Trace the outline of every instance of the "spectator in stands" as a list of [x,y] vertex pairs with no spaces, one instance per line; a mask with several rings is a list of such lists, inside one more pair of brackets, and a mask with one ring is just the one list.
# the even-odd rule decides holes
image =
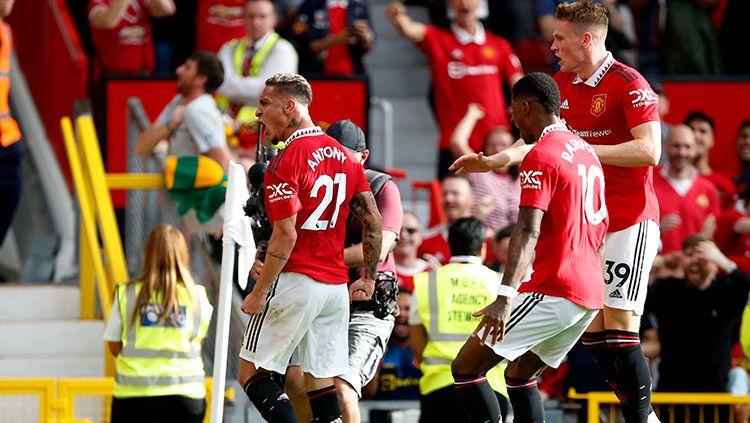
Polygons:
[[396,272],[399,279],[399,289],[413,292],[413,277],[417,274],[440,266],[440,262],[433,257],[432,264],[418,257],[418,252],[423,240],[423,236],[417,216],[412,211],[404,211],[401,230],[397,245],[394,250],[394,256],[396,263]]
[[714,243],[701,236],[690,236],[683,242],[683,260],[684,278],[670,278],[657,280],[649,288],[644,312],[655,316],[661,348],[660,378],[657,387],[657,391],[672,392],[726,392],[730,363],[730,356],[735,324],[744,309],[750,290],[750,277],[737,269],[737,265],[724,255]]
[[696,153],[696,143],[694,133],[685,124],[672,127],[664,152],[668,158],[668,163],[660,167],[654,174],[654,188],[659,201],[661,221],[660,225],[662,246],[661,250],[662,254],[680,250],[682,242],[687,236],[701,232],[710,218],[714,222],[720,210],[719,199],[715,185],[701,176],[693,163]]
[[[520,197],[520,184],[518,178],[518,166],[481,173],[469,173],[467,176],[472,185],[476,199],[472,214],[481,220],[493,231],[513,223],[517,220],[518,208]],[[468,107],[467,112],[455,128],[451,140],[451,150],[454,159],[474,152],[469,145],[470,136],[476,123],[484,117],[484,112],[478,104],[471,103]],[[502,127],[498,127],[491,130],[486,134],[482,150],[486,156],[491,156],[512,146],[515,141],[512,134]]]
[[226,172],[231,156],[226,143],[226,137],[220,113],[212,95],[221,84],[224,77],[224,71],[218,59],[212,52],[196,52],[182,65],[177,70],[177,89],[179,93],[167,104],[152,126],[143,132],[136,141],[135,152],[142,155],[151,154],[162,140],[168,139],[168,154],[175,156],[195,156],[204,155],[216,161]]
[[366,73],[363,62],[364,55],[372,48],[375,37],[370,20],[367,0],[345,0],[337,1],[315,0],[305,0],[298,9],[295,21],[292,25],[292,35],[300,55],[300,73],[306,76],[324,75],[345,76],[362,75]]
[[171,0],[88,0],[88,18],[96,51],[95,62],[95,81],[102,74],[153,72],[155,66],[155,59],[150,18],[159,18],[174,15],[176,8],[175,3]]
[[750,274],[750,216],[735,209],[724,210],[718,217],[716,224],[716,230],[714,234],[714,239],[721,251],[737,263],[741,270]]
[[470,103],[479,104],[485,113],[484,118],[478,121],[469,138],[469,145],[472,150],[479,151],[487,133],[491,128],[502,127],[511,130],[503,92],[504,84],[511,88],[523,75],[521,64],[508,41],[485,31],[477,16],[478,0],[449,0],[449,7],[455,14],[455,18],[449,30],[417,22],[407,15],[403,4],[396,2],[387,5],[386,15],[400,34],[417,45],[427,57],[431,70],[437,119],[440,130],[438,166],[438,175],[441,179],[446,176],[453,159],[450,149],[450,138]]
[[381,400],[414,400],[419,399],[419,380],[423,373],[415,366],[413,352],[410,340],[410,332],[409,319],[412,295],[411,291],[400,288],[397,301],[399,312],[384,355],[374,378],[364,389],[366,396]]
[[116,372],[111,419],[112,423],[149,421],[199,423],[203,421],[206,405],[205,374],[201,352],[201,344],[207,333],[213,310],[203,286],[196,284],[190,272],[189,253],[184,237],[177,228],[162,223],[151,231],[145,247],[143,272],[136,280],[117,285],[111,310],[104,335],[110,350],[116,358]]
[[449,175],[441,183],[441,204],[447,221],[438,224],[425,231],[423,241],[418,251],[418,255],[429,262],[433,257],[443,264],[447,264],[451,256],[448,240],[448,228],[458,219],[471,216],[471,211],[474,201],[472,186],[465,176]]
[[511,224],[496,231],[493,237],[493,251],[494,261],[491,267],[494,270],[500,273],[504,272],[505,264],[507,261],[511,235],[515,224]]
[[247,0],[198,0],[196,18],[196,50],[203,50],[217,53],[224,43],[236,38],[242,38],[245,34],[246,20],[243,5]]
[[[718,2],[714,0],[701,1],[697,0],[666,0],[666,19],[660,36],[661,56],[661,72],[665,74],[717,74],[722,72],[721,55],[718,42],[718,38],[710,17],[710,12],[714,9]],[[689,32],[684,30],[690,28]]]
[[[650,80],[649,83],[654,91],[659,97],[659,115],[661,123],[661,136],[662,152],[665,149],[669,133],[672,127],[672,125],[664,120],[664,117],[669,114],[669,110],[670,106],[668,98],[661,83],[656,80]],[[662,154],[659,161],[659,165],[664,165],[667,161],[666,154]]]
[[22,185],[22,169],[21,165],[23,150],[20,143],[21,134],[17,124],[10,114],[10,110],[8,101],[10,86],[11,57],[13,52],[13,48],[11,28],[5,21],[11,12],[14,4],[14,0],[0,0],[0,7],[0,245],[1,247],[11,224],[20,200]]
[[744,207],[749,206],[746,202],[750,197],[750,119],[749,119],[742,122],[739,126],[735,142],[736,150],[740,165],[740,171],[737,177],[738,191],[745,202]]
[[224,81],[218,89],[217,103],[222,111],[227,114],[239,124],[246,125],[256,120],[255,110],[266,79],[277,73],[297,73],[297,55],[293,46],[273,30],[277,20],[272,0],[246,0],[243,8],[245,37],[232,39],[223,45],[218,54],[224,70]]
[[716,172],[710,167],[709,158],[709,152],[715,144],[715,127],[714,120],[702,111],[692,111],[685,117],[684,124],[692,129],[695,135],[696,139],[697,152],[695,160],[695,164],[701,174],[715,185],[718,190],[721,199],[722,209],[728,209],[734,207],[736,192],[736,188],[733,180],[729,177],[723,174]]
[[[420,422],[469,422],[460,398],[453,386],[454,380],[451,371],[451,364],[462,348],[463,340],[470,338],[480,319],[471,315],[478,309],[489,305],[496,296],[499,284],[498,274],[482,264],[486,251],[485,243],[487,230],[486,226],[476,218],[468,217],[455,220],[450,226],[448,238],[452,257],[449,263],[434,271],[415,276],[415,286],[409,320],[411,327],[411,338],[415,359],[423,374],[420,384],[421,410]],[[499,401],[503,418],[507,413],[508,401],[503,372],[506,365],[499,365],[486,373],[486,378]]]

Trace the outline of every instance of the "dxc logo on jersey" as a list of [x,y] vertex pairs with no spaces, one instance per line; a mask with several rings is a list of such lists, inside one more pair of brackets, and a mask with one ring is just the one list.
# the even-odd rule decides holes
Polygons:
[[656,104],[658,101],[658,95],[648,88],[641,88],[629,92],[629,95],[636,97],[632,101],[632,107],[636,108]]
[[285,182],[277,184],[271,185],[267,187],[271,192],[268,198],[272,200],[275,199],[293,194],[293,191],[290,189],[288,189],[289,184]]
[[542,181],[537,177],[544,174],[540,171],[531,170],[529,171],[521,171],[519,175],[521,182],[521,189],[534,189],[541,190]]

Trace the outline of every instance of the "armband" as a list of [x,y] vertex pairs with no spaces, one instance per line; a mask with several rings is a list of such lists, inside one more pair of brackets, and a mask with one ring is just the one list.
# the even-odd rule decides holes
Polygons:
[[498,289],[498,296],[503,296],[512,299],[518,295],[518,291],[514,288],[508,285],[500,284],[499,288]]

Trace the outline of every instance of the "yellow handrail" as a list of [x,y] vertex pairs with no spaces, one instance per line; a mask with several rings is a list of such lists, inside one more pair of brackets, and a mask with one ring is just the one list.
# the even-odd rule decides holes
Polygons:
[[[750,404],[750,396],[738,396],[727,393],[679,393],[653,392],[651,398],[651,403],[655,405],[721,405]],[[572,399],[587,401],[587,423],[594,423],[599,422],[599,412],[601,404],[619,404],[617,397],[611,392],[600,392],[578,393],[571,387],[567,396]]]

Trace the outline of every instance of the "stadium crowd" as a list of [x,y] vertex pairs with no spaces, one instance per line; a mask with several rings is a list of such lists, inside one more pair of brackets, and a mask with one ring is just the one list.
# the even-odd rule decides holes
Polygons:
[[[420,222],[420,216],[399,206],[397,218],[378,200],[382,223],[382,260],[398,279],[398,293],[384,333],[371,336],[380,346],[376,360],[357,362],[335,386],[357,399],[420,400],[427,408],[443,401],[461,403],[454,394],[450,364],[461,344],[441,350],[428,322],[432,303],[425,298],[430,275],[469,272],[495,278],[506,270],[524,185],[535,177],[518,169],[519,133],[508,110],[514,85],[533,70],[552,74],[569,66],[547,47],[564,41],[555,29],[557,0],[411,0],[406,5],[428,7],[430,23],[412,20],[405,5],[396,1],[386,6],[385,15],[400,35],[417,46],[426,57],[433,78],[429,98],[440,130],[435,149],[443,221]],[[363,58],[378,41],[367,0],[90,0],[84,9],[82,2],[68,1],[83,38],[93,58],[92,97],[97,98],[98,83],[104,75],[150,75],[176,72],[178,93],[135,147],[140,155],[166,150],[170,155],[210,157],[226,172],[230,157],[248,166],[253,162],[257,115],[273,126],[271,105],[286,82],[273,82],[270,97],[268,79],[277,74],[299,74],[306,78],[367,76]],[[661,150],[661,160],[647,175],[658,202],[658,252],[648,273],[648,294],[644,297],[639,335],[655,391],[750,393],[750,309],[746,309],[750,282],[750,117],[736,128],[734,143],[739,172],[731,175],[710,167],[710,154],[717,142],[714,112],[697,104],[680,125],[662,125],[655,151]],[[614,72],[630,79],[630,66],[645,76],[637,100],[652,108],[653,116],[664,115],[669,100],[658,81],[660,74],[750,74],[750,59],[736,51],[744,46],[741,34],[750,5],[744,0],[664,1],[600,0],[608,15],[607,60]],[[611,389],[612,376],[603,374],[580,342],[570,351],[558,369],[546,369],[537,380],[541,399],[564,399],[570,386],[581,392]],[[489,158],[506,154],[508,164],[483,173],[455,174],[448,169],[455,160],[477,153]],[[276,394],[273,383],[253,366],[241,380],[254,403]],[[360,128],[348,135],[328,133],[364,166],[369,152]],[[353,286],[370,277],[368,257],[351,258],[352,250],[342,252]],[[478,310],[488,304],[486,292],[497,293],[497,280],[455,295]],[[308,393],[316,421],[336,408],[323,403],[329,385],[317,384]],[[505,416],[510,399],[502,377],[488,374],[488,380]],[[632,271],[619,265],[605,265],[604,282],[624,284]],[[268,358],[248,349],[241,357],[248,362],[278,364],[279,357]],[[270,289],[286,260],[272,277],[269,269],[254,275]],[[289,93],[295,113],[307,120],[307,104]],[[358,228],[351,244],[359,246],[370,229]],[[737,406],[738,421],[748,422],[750,407]],[[372,180],[361,179],[355,196],[366,190],[367,181],[379,200]],[[398,185],[388,179],[385,189],[398,200]],[[597,117],[606,107],[593,101],[590,112]],[[288,145],[301,133],[281,131]],[[293,206],[272,210],[285,220]],[[426,360],[425,353],[446,360],[448,364]],[[474,249],[467,247],[478,232],[481,239]],[[564,97],[557,112],[569,108]],[[523,270],[528,279],[536,265]],[[283,416],[281,408],[266,415]],[[350,345],[350,356],[361,351]],[[571,85],[590,83],[579,78]],[[475,327],[479,318],[466,318]],[[326,138],[318,127],[315,137]]]

